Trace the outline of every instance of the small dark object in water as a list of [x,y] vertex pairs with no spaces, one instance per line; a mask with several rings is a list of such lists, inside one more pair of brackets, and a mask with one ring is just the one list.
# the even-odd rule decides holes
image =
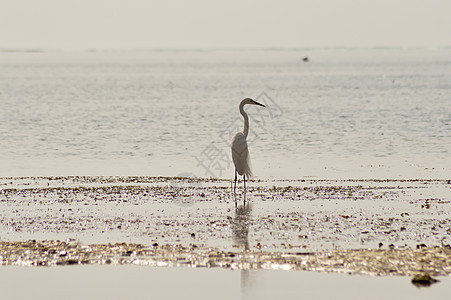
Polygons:
[[305,62],[309,62],[309,58],[307,56],[303,58],[302,61]]
[[70,260],[61,261],[57,261],[56,264],[57,265],[63,266],[66,265],[74,265],[79,264],[78,260],[74,259],[68,259]]
[[383,245],[383,244],[381,241],[378,245],[380,249]]
[[194,238],[195,238],[195,233],[191,233],[191,237]]
[[312,252],[296,252],[295,255],[303,256],[307,256],[314,255],[314,253]]
[[79,264],[78,260],[74,259],[69,259],[68,261],[67,259],[67,264],[70,265],[72,265]]
[[428,245],[421,243],[423,244],[417,244],[416,247],[417,249],[426,248],[427,246]]
[[412,284],[418,287],[428,287],[435,283],[439,282],[439,280],[432,278],[430,275],[426,274],[419,274],[421,275],[416,275],[411,279]]

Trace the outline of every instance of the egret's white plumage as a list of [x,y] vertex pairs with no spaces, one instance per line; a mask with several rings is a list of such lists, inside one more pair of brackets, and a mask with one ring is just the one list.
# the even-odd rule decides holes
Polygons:
[[250,164],[250,159],[247,142],[247,138],[249,130],[249,120],[248,116],[244,110],[244,105],[248,104],[255,105],[265,106],[249,98],[245,98],[247,99],[242,100],[239,106],[239,110],[244,119],[244,127],[243,132],[238,132],[234,137],[231,144],[232,156],[233,161],[235,168],[235,177],[234,194],[236,190],[237,173],[243,176],[244,180],[244,189],[245,185],[246,176],[251,178],[252,174]]
[[237,173],[242,176],[244,175],[250,178],[252,174],[250,166],[250,158],[246,138],[242,132],[238,132],[234,137],[232,141],[232,157],[235,167]]

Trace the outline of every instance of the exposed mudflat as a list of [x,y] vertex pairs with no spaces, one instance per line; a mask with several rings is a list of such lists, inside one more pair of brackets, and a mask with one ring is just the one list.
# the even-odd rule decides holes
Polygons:
[[447,180],[322,180],[252,181],[247,184],[246,207],[242,206],[244,197],[241,183],[237,197],[239,204],[236,210],[230,181],[209,179],[148,177],[43,177],[37,178],[0,178],[0,236],[0,258],[2,264],[17,265],[104,264],[132,264],[205,267],[219,267],[243,269],[295,269],[379,275],[411,275],[424,271],[433,275],[446,275],[451,273],[451,251],[448,246],[451,242],[451,183]]
[[39,266],[103,264],[127,264],[178,267],[182,266],[210,268],[214,267],[245,270],[254,269],[285,270],[302,270],[367,275],[395,275],[414,276],[420,274],[425,274],[433,276],[443,276],[451,274],[451,250],[450,246],[440,247],[426,247],[418,249],[368,249],[338,250],[322,252],[273,252],[253,250],[244,250],[240,252],[224,251],[214,248],[200,248],[194,245],[187,247],[179,245],[154,245],[149,247],[139,244],[128,244],[124,243],[83,245],[75,241],[32,241],[19,242],[0,242],[0,264],[5,265]]

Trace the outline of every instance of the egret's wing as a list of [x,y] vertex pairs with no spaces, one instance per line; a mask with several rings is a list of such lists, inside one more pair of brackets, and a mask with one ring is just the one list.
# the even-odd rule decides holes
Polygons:
[[246,175],[248,177],[252,176],[250,165],[250,160],[247,142],[245,137],[243,133],[239,132],[234,137],[231,144],[232,156],[233,161],[238,174],[242,175]]

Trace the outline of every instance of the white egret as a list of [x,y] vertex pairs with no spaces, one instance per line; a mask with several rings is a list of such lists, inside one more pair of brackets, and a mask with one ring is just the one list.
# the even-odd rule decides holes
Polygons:
[[[247,99],[242,100],[239,106],[239,110],[244,119],[244,128],[243,132],[239,132],[234,136],[231,144],[232,156],[233,161],[235,168],[235,176],[234,187],[235,203],[236,201],[236,188],[237,174],[242,175],[244,180],[244,192],[246,192],[246,184],[245,186],[246,175],[248,178],[252,176],[250,165],[250,160],[247,142],[246,140],[248,135],[249,127],[249,120],[248,116],[244,110],[244,105],[249,104],[253,105],[257,105],[265,107],[265,105],[259,103],[249,98],[245,98]],[[244,197],[244,204],[245,202],[245,195]]]

